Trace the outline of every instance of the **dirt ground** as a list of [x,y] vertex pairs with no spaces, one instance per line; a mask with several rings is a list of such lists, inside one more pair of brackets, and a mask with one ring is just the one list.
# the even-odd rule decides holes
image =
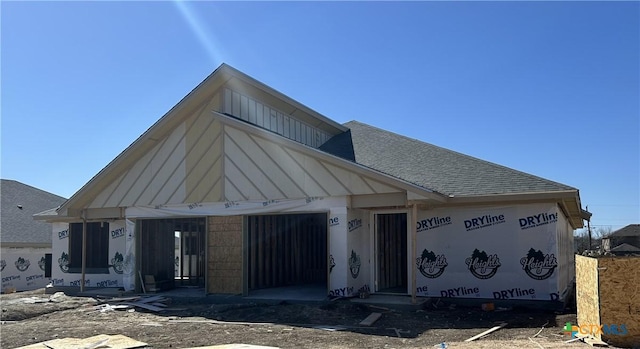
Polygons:
[[[13,348],[58,338],[85,338],[100,334],[121,334],[146,343],[152,348],[181,348],[239,343],[287,348],[437,348],[443,343],[452,348],[589,348],[582,342],[564,343],[570,338],[562,332],[565,322],[575,323],[575,314],[525,309],[486,312],[476,308],[456,306],[440,303],[437,309],[432,303],[417,311],[405,311],[377,308],[342,300],[310,305],[283,303],[275,304],[243,303],[235,304],[217,304],[207,300],[189,299],[171,299],[165,312],[154,312],[137,308],[133,311],[117,310],[102,312],[96,310],[97,300],[89,297],[71,297],[60,293],[53,295],[44,294],[44,290],[0,295],[1,320],[0,331],[0,348]],[[468,338],[504,322],[509,325],[473,342],[463,342]],[[358,324],[372,312],[379,312],[383,315],[370,328]]]

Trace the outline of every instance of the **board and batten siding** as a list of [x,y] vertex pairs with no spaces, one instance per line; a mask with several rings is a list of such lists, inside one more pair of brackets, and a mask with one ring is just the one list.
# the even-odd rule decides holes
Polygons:
[[239,129],[226,125],[224,126],[225,178],[224,188],[226,200],[236,201],[257,200],[267,200],[285,198],[322,197],[402,192],[397,188],[353,172],[331,163],[306,154],[296,149],[257,135],[248,133]]
[[[246,129],[244,123],[232,118],[217,116],[212,111],[221,104],[222,96],[218,93],[161,138],[146,141],[157,143],[141,155],[108,184],[93,200],[89,208],[153,206],[201,202],[292,199],[307,197],[323,197],[391,193],[403,192],[399,188],[389,185],[378,179],[352,171],[329,159],[309,153],[314,151],[295,142],[289,142],[274,134],[254,128]],[[311,139],[325,140],[329,135],[320,130],[306,129]],[[295,131],[296,138],[303,142],[302,134]],[[252,115],[252,107],[247,110],[247,118]],[[320,139],[310,134],[323,134]],[[247,105],[252,105],[247,98]]]
[[329,139],[332,136],[326,132],[299,120],[292,116],[282,112],[257,100],[228,88],[225,88],[223,93],[224,97],[223,106],[223,112],[249,122],[306,145],[317,148]]
[[220,122],[210,115],[220,104],[220,95],[216,95],[209,101],[167,134],[164,138],[153,140],[157,143],[96,196],[88,207],[92,208],[115,207],[150,206],[189,202],[220,201],[222,194],[222,139]]

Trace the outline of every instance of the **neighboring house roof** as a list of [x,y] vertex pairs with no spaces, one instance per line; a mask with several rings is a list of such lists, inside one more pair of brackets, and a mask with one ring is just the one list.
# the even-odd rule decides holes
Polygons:
[[640,237],[640,224],[630,224],[609,234],[606,238],[623,237]]
[[34,220],[33,215],[54,207],[60,206],[66,199],[57,195],[30,186],[14,180],[10,180],[2,179],[0,183],[1,208],[0,211],[0,241],[3,246],[17,246],[21,244],[27,245],[40,244],[50,244],[52,231],[49,223]]
[[577,189],[572,187],[466,155],[384,130],[356,121],[343,124],[351,130],[355,160],[358,163],[439,193],[450,196],[480,196],[502,194],[529,193],[544,193],[560,191],[572,191]]
[[640,248],[627,243],[623,243],[611,249],[610,251],[615,253],[616,252],[620,253],[621,252],[640,252]]

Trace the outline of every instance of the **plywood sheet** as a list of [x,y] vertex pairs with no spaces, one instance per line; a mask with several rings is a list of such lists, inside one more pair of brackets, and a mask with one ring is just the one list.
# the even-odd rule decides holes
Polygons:
[[121,335],[110,335],[103,334],[83,339],[75,338],[64,338],[47,341],[21,347],[15,349],[57,349],[94,348],[129,349],[147,346],[149,344]]
[[[600,323],[614,330],[609,334],[603,333],[601,339],[609,344],[619,346],[631,346],[640,344],[640,257],[609,257],[598,259]],[[621,325],[625,325],[626,333],[622,330]],[[621,334],[615,334],[616,330]]]
[[598,271],[597,269],[598,263],[597,259],[583,256],[576,256],[576,291],[577,313],[577,320],[579,325],[591,325],[600,323],[599,310]]

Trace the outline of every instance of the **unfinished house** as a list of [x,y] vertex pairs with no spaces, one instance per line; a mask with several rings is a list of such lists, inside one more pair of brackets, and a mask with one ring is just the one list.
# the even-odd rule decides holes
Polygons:
[[[341,125],[224,63],[53,213],[36,217],[53,223],[54,281],[55,286],[118,287],[133,291],[149,280],[157,290],[187,285],[204,286],[205,293],[250,294],[259,290],[290,288],[315,290],[326,296],[351,297],[363,292],[432,297],[545,300],[562,300],[574,276],[572,231],[583,226],[583,213],[577,189],[354,121]],[[88,253],[82,264],[83,247]]]
[[59,196],[14,180],[2,179],[0,183],[1,208],[0,213],[0,263],[1,289],[3,293],[32,290],[44,287],[50,282],[50,271],[46,267],[51,259],[52,253],[51,224],[41,221],[35,221],[32,215],[60,205],[66,200]]

